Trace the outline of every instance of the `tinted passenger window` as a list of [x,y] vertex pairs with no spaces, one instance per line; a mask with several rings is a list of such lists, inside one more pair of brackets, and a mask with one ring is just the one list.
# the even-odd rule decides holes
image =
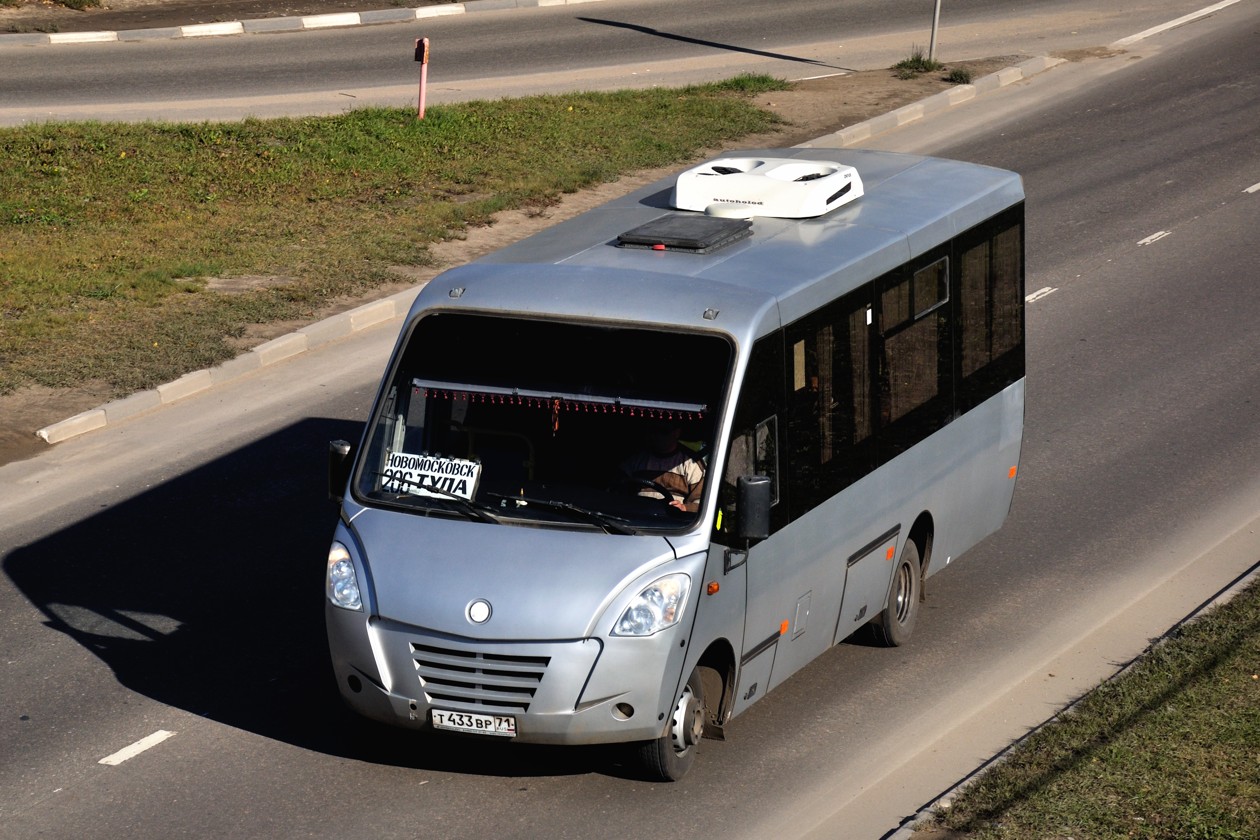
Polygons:
[[881,376],[883,388],[881,415],[885,424],[896,422],[941,395],[947,396],[951,365],[948,328],[948,309],[943,306],[949,299],[948,258],[939,258],[905,276],[884,279],[886,286],[881,296],[881,331],[884,337]]
[[863,289],[823,308],[787,328],[789,344],[787,454],[793,519],[869,472],[874,467],[870,441],[873,429],[872,374],[870,359],[871,310],[869,289]]
[[963,378],[959,391],[958,410],[967,411],[1024,375],[1024,352],[1023,227],[1021,223],[1022,214],[1016,209],[994,224],[970,232],[961,237],[959,299],[957,306],[960,349],[960,372]]

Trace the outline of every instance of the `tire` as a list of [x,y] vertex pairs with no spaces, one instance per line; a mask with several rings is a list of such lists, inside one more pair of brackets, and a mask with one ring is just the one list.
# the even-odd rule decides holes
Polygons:
[[649,778],[655,781],[677,781],[684,777],[694,763],[703,728],[705,711],[702,682],[698,670],[693,670],[677,699],[671,716],[669,728],[662,737],[640,744],[638,750],[639,762]]
[[908,642],[913,632],[917,617],[922,589],[920,553],[915,542],[908,540],[904,546],[893,575],[885,607],[872,623],[875,637],[880,644],[889,647],[902,646]]

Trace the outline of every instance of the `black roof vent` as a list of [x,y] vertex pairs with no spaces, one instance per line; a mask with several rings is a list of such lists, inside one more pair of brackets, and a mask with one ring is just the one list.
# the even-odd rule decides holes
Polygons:
[[622,247],[666,251],[682,251],[701,254],[707,254],[752,235],[752,220],[745,219],[673,214],[662,216],[619,235],[617,244]]

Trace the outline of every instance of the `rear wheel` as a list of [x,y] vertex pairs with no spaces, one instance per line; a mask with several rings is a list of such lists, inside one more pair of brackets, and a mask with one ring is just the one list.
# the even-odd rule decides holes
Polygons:
[[900,646],[908,642],[915,626],[921,594],[921,580],[920,557],[917,544],[909,539],[905,544],[895,570],[884,610],[872,623],[877,641],[889,647]]
[[644,769],[651,778],[661,781],[677,781],[687,773],[694,762],[704,723],[704,700],[702,682],[698,671],[693,670],[676,701],[666,734],[658,739],[642,743],[639,748],[639,759]]

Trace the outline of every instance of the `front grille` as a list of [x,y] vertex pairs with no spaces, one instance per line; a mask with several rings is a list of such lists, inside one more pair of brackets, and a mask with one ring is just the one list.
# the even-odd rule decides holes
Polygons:
[[458,708],[526,712],[542,680],[550,660],[548,656],[527,656],[457,650],[412,642],[411,651],[417,672],[429,703]]

